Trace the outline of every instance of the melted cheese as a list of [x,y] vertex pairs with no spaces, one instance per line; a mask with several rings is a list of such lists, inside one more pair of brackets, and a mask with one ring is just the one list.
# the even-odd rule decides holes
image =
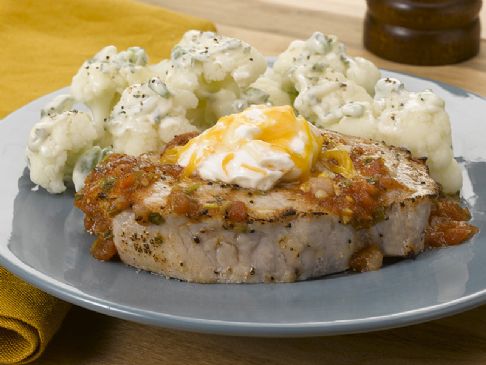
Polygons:
[[196,173],[202,178],[208,180],[234,184],[249,188],[268,190],[280,181],[295,181],[302,180],[308,177],[317,158],[323,142],[320,132],[302,117],[297,117],[290,106],[269,107],[261,106],[253,106],[240,113],[223,117],[211,128],[192,140],[188,144],[178,151],[178,164],[184,167],[184,175],[189,176]]

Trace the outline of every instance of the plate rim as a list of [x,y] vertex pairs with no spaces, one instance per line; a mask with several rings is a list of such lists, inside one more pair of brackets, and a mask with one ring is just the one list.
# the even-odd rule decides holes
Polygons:
[[[408,311],[365,318],[295,323],[238,322],[223,320],[197,318],[139,309],[133,306],[128,306],[97,297],[81,292],[75,287],[56,280],[24,263],[8,249],[7,243],[0,245],[0,264],[9,271],[34,286],[56,297],[76,305],[107,315],[144,324],[173,329],[204,333],[239,336],[276,337],[299,337],[348,334],[382,330],[406,326],[424,322],[459,313],[466,310],[472,309],[486,303],[486,284],[484,289],[469,295],[437,304]],[[410,77],[435,83],[449,90],[457,90],[477,97],[486,103],[486,98],[475,93],[444,82],[403,72],[381,69],[382,71],[405,75]],[[37,98],[5,116],[1,121],[0,126],[6,124],[6,120],[15,113],[40,100],[53,94],[65,91],[69,88],[64,87]]]
[[240,322],[196,318],[149,311],[123,305],[96,297],[80,292],[74,287],[52,279],[48,275],[38,271],[21,262],[12,252],[8,251],[7,256],[11,255],[14,260],[8,260],[0,248],[0,264],[12,273],[49,294],[73,304],[107,315],[144,324],[166,328],[184,330],[194,332],[225,335],[265,337],[306,337],[360,333],[401,327],[420,323],[440,318],[478,307],[486,302],[486,286],[483,290],[473,294],[439,304],[399,313],[358,319],[312,322],[293,324],[288,323]]

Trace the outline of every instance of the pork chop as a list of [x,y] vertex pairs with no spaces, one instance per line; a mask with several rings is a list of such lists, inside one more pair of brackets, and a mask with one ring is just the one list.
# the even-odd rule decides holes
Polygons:
[[186,281],[205,283],[293,282],[343,271],[351,268],[359,270],[354,263],[360,261],[360,254],[373,252],[374,261],[380,266],[382,256],[407,256],[419,254],[424,248],[424,237],[433,203],[439,192],[439,186],[430,178],[424,161],[412,158],[408,151],[381,143],[322,130],[324,141],[321,153],[310,178],[298,183],[278,185],[265,192],[200,179],[196,176],[185,176],[171,158],[171,148],[187,141],[181,137],[161,155],[154,154],[137,157],[115,154],[108,156],[87,178],[84,189],[76,198],[76,205],[86,213],[85,227],[98,237],[92,248],[93,255],[100,259],[109,259],[117,254],[124,263],[135,267]]

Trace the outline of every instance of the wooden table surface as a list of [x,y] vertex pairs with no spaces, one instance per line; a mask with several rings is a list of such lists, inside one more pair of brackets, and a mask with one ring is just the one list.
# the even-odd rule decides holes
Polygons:
[[[132,365],[141,364],[287,364],[395,364],[422,364],[459,365],[486,364],[486,305],[467,312],[447,318],[405,328],[363,334],[328,337],[289,339],[271,339],[217,336],[160,329],[109,317],[74,306],[60,331],[55,337],[44,355],[36,364],[100,364]],[[478,57],[459,65],[436,67],[418,67],[397,64],[380,59],[365,51],[362,46],[362,20],[365,9],[364,0],[181,0],[145,0],[172,9],[214,20],[221,33],[243,39],[255,46],[265,55],[274,55],[284,50],[292,39],[308,37],[314,31],[336,34],[347,45],[350,54],[366,56],[382,68],[402,71],[447,82],[486,96],[486,33],[483,29],[482,51]],[[486,13],[483,8],[482,19],[486,26]]]

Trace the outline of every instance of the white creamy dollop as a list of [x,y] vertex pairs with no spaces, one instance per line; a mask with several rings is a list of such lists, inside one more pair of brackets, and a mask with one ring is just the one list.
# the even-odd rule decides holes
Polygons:
[[253,106],[240,113],[230,115],[222,118],[211,128],[192,140],[181,149],[177,163],[185,168],[185,174],[190,175],[196,173],[205,180],[216,181],[238,185],[242,187],[263,190],[268,190],[280,181],[288,182],[302,179],[308,176],[318,156],[322,143],[322,138],[318,129],[301,117],[297,117],[290,106],[271,107]]

